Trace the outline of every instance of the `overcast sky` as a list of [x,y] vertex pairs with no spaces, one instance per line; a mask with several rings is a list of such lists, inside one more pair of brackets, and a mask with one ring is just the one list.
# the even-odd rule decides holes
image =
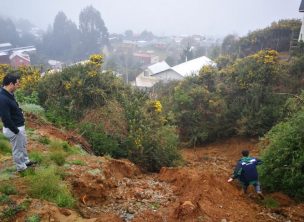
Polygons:
[[25,0],[0,0],[0,15],[18,18],[26,18],[39,27],[46,29],[47,25],[52,24],[55,16],[59,11],[63,11],[67,17],[77,23],[80,10],[87,6],[91,5],[100,11],[102,17],[110,33],[123,33],[127,28],[139,33],[144,30],[148,30],[158,35],[187,35],[196,34],[222,36],[232,33],[244,35],[251,31],[268,26],[274,21],[289,18],[302,18],[304,15],[298,12],[299,7],[301,0]]

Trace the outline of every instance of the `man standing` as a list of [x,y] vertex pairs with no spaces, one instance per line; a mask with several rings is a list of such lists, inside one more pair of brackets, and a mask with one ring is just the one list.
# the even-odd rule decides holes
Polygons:
[[260,184],[258,178],[258,174],[256,166],[262,163],[262,161],[256,158],[250,157],[249,155],[249,151],[247,150],[243,150],[242,153],[243,157],[238,161],[233,174],[229,179],[228,181],[229,183],[233,181],[234,179],[238,179],[241,183],[243,190],[245,194],[247,193],[247,189],[249,185],[253,185],[258,195],[263,199],[263,195],[261,191]]
[[3,86],[0,90],[0,115],[4,126],[3,131],[4,136],[7,137],[12,145],[12,151],[13,159],[16,165],[17,171],[20,172],[26,171],[27,167],[31,166],[36,163],[29,160],[26,147],[27,143],[26,135],[25,130],[25,120],[21,109],[16,101],[13,93],[19,88],[20,82],[20,77],[15,73],[10,73],[4,77],[3,82]]

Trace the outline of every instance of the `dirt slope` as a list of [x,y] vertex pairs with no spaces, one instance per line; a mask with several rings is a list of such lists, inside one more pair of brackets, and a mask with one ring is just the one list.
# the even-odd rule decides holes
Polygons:
[[[181,150],[186,161],[186,166],[175,168],[163,168],[159,174],[143,174],[137,166],[127,160],[117,160],[106,157],[97,157],[90,155],[73,155],[68,157],[68,161],[81,161],[86,164],[62,167],[67,175],[66,180],[70,186],[77,202],[77,207],[73,209],[62,209],[53,204],[46,201],[32,199],[28,211],[18,213],[12,221],[24,221],[27,215],[38,214],[43,221],[52,221],[56,222],[67,221],[91,221],[100,222],[104,221],[111,222],[127,221],[138,222],[166,222],[183,221],[187,222],[218,221],[304,221],[304,204],[296,204],[288,197],[280,193],[272,194],[266,194],[266,198],[271,197],[279,202],[280,206],[274,209],[267,209],[251,189],[250,196],[243,196],[237,183],[228,184],[227,180],[236,162],[239,158],[241,150],[245,148],[249,149],[253,155],[258,155],[257,139],[233,138],[228,140],[222,141],[195,149],[187,149]],[[40,124],[38,119],[31,117],[30,126],[42,135],[62,139],[72,143],[80,143],[90,151],[90,146],[82,137],[72,132],[67,132],[50,125]],[[22,182],[22,177],[10,177],[10,182],[15,185],[20,192],[13,197],[17,203],[26,199],[26,188]],[[29,150],[42,150],[46,152],[44,145],[30,140]],[[4,158],[0,163],[0,171],[12,165],[11,158]],[[4,208],[0,206],[0,212]]]

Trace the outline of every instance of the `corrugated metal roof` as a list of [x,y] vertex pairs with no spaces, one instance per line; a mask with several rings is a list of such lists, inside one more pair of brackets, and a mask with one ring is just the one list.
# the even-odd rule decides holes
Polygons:
[[300,12],[304,12],[304,0],[302,0],[299,10]]
[[11,47],[12,46],[11,43],[1,43],[0,46],[0,48],[7,47]]
[[197,74],[202,67],[208,65],[215,65],[215,63],[210,59],[205,56],[204,56],[197,58],[180,64],[176,66],[172,67],[172,71],[173,70],[178,73],[184,77],[189,76],[193,74]]
[[15,56],[19,56],[21,58],[30,62],[30,58],[29,55],[18,52],[13,52],[15,53],[11,54],[9,58],[11,59],[15,57]]
[[0,56],[4,56],[9,54],[6,52],[1,52],[0,50]]
[[165,61],[161,61],[163,62],[159,62],[148,67],[149,70],[151,71],[152,75],[162,72],[171,68],[170,67]]

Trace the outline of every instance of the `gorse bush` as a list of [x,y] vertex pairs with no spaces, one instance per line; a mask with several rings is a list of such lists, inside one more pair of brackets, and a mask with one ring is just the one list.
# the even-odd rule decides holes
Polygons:
[[304,200],[304,189],[303,185],[304,177],[304,131],[303,127],[304,121],[304,112],[300,111],[286,121],[279,124],[272,128],[270,132],[265,135],[265,146],[262,157],[264,164],[262,165],[260,174],[263,185],[272,191],[281,191],[300,199]]
[[198,76],[191,76],[182,81],[177,84],[171,86],[171,89],[162,90],[161,99],[164,105],[164,110],[170,113],[171,111],[176,119],[176,123],[180,131],[180,136],[181,140],[193,146],[214,140],[220,138],[235,135],[260,136],[266,132],[282,118],[284,104],[286,100],[290,96],[288,93],[280,94],[280,86],[282,90],[287,93],[285,81],[286,77],[282,73],[287,70],[285,66],[279,63],[278,53],[273,50],[263,50],[244,58],[236,60],[225,65],[220,69],[210,66],[206,66],[201,69]]
[[61,72],[50,75],[46,75],[39,84],[38,88],[40,101],[46,110],[46,117],[58,124],[66,127],[79,128],[79,132],[90,142],[96,155],[108,155],[118,158],[123,157],[132,160],[148,170],[158,170],[163,166],[171,166],[177,162],[175,158],[180,158],[177,148],[177,139],[175,130],[165,121],[166,117],[162,112],[162,104],[158,101],[150,100],[147,93],[142,92],[132,89],[115,76],[110,72],[102,72],[100,63],[103,60],[96,56],[90,58],[90,62],[85,65],[79,65],[67,68]]

